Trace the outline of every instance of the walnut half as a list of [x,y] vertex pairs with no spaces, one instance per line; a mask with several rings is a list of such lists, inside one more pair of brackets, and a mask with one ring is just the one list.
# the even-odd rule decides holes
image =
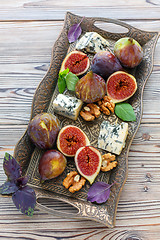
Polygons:
[[101,113],[99,109],[100,109],[99,106],[95,105],[97,104],[89,103],[91,104],[87,104],[80,113],[81,116],[84,120],[89,121],[93,121],[94,119],[99,117]]
[[115,155],[110,154],[112,153],[109,153],[102,155],[102,160],[101,171],[105,172],[108,171],[112,170],[113,168],[117,166],[117,161],[115,161]]
[[66,178],[63,181],[63,185],[67,190],[69,187],[69,191],[72,193],[76,192],[74,191],[79,191],[83,186],[85,184],[86,180],[84,177],[80,177],[80,175],[75,171],[71,171],[73,172],[68,173]]
[[104,96],[102,100],[98,101],[98,105],[99,105],[101,111],[106,115],[110,115],[111,111],[113,114],[114,112],[115,105],[110,97],[106,96]]

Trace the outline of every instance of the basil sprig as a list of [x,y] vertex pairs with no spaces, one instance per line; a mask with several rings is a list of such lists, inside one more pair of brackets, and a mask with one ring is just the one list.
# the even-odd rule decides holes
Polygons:
[[128,103],[117,103],[115,107],[115,113],[121,120],[126,121],[136,121],[136,116],[132,106]]
[[34,191],[31,187],[27,186],[28,178],[27,176],[23,176],[22,173],[22,169],[16,159],[12,157],[9,153],[5,153],[3,164],[4,171],[7,177],[7,179],[0,187],[0,194],[5,195],[11,195],[12,193],[12,198],[13,202],[17,208],[18,209],[24,214],[31,216],[33,215],[35,206],[36,206],[36,195]]
[[78,81],[79,81],[79,79],[76,75],[71,72],[70,73],[68,68],[63,71],[59,73],[58,84],[58,89],[60,93],[63,93],[67,85],[68,90],[75,91],[75,86]]

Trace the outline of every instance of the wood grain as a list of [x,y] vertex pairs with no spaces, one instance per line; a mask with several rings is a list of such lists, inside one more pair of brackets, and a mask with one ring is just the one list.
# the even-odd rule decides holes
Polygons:
[[137,5],[136,4],[133,6],[131,1],[119,1],[122,3],[117,6],[115,0],[113,5],[109,0],[108,7],[104,1],[100,4],[96,1],[92,4],[91,0],[87,4],[84,0],[80,2],[72,1],[68,5],[68,1],[56,2],[58,1],[23,1],[17,5],[9,4],[1,5],[3,6],[0,10],[0,21],[17,21],[21,20],[25,21],[36,20],[42,21],[43,20],[60,20],[64,19],[66,11],[69,11],[75,14],[83,16],[91,17],[95,16],[100,17],[106,17],[113,18],[124,19],[135,19],[135,15],[137,19],[159,19],[159,9],[160,5],[158,0],[154,0],[142,1]]
[[[6,151],[13,154],[14,147],[17,142],[26,129],[30,115],[32,100],[36,88],[48,69],[51,57],[51,50],[62,28],[64,18],[66,11],[71,11],[82,16],[89,16],[108,17],[121,19],[135,27],[148,31],[159,31],[160,27],[160,4],[158,0],[141,0],[129,1],[125,0],[115,1],[111,0],[105,1],[88,0],[79,2],[73,1],[52,1],[26,0],[4,1],[0,0],[0,51],[1,55],[0,62],[0,185],[4,182],[6,177],[3,171],[3,156]],[[14,206],[11,197],[0,196],[0,239],[54,239],[95,240],[99,239],[112,240],[127,240],[148,239],[159,240],[160,230],[160,192],[159,188],[160,180],[160,110],[159,106],[160,92],[160,40],[158,40],[154,57],[154,66],[153,71],[145,87],[143,99],[144,104],[142,122],[133,142],[129,153],[128,174],[128,178],[121,195],[117,210],[116,227],[113,229],[109,229],[98,223],[86,220],[62,219],[36,209],[34,216],[30,218],[21,214]],[[57,207],[73,211],[70,206],[66,206],[56,201],[51,202],[44,202],[51,207]],[[112,31],[113,26],[97,23],[101,27]],[[120,31],[116,27],[114,31]]]
[[[4,124],[8,123],[17,124],[27,124],[29,120],[32,100],[36,88],[48,69],[51,57],[51,49],[59,34],[62,28],[63,22],[52,22],[49,21],[41,23],[42,22],[1,23],[0,28],[2,35],[0,39],[0,45],[2,49],[6,49],[5,53],[0,60],[1,67],[0,70],[0,79],[1,83],[0,94],[0,107],[4,110],[0,112],[0,123]],[[153,72],[146,85],[144,95],[144,113],[143,118],[145,122],[147,118],[150,120],[153,115],[154,120],[159,121],[159,104],[156,100],[159,96],[160,90],[158,85],[159,83],[159,77],[158,73],[160,66],[159,56],[160,54],[160,41],[158,41],[154,58],[154,67]],[[145,30],[151,30],[154,22],[153,31],[157,31],[159,22],[146,21],[145,27],[143,22],[132,22],[130,24],[136,27],[140,27]],[[149,108],[152,101],[153,108]],[[102,27],[106,30],[106,25]],[[36,34],[31,34],[36,30]],[[152,95],[148,99],[148,94]],[[12,36],[10,36],[10,32],[12,32]],[[8,106],[10,110],[8,113]],[[156,88],[152,87],[156,85]]]

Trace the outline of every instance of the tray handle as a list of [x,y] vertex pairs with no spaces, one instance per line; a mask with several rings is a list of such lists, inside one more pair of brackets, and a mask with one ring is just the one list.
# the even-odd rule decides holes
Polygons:
[[[69,197],[68,200],[62,196],[54,194],[56,193],[49,192],[45,190],[37,189],[39,190],[35,189],[37,188],[31,187],[34,188],[36,195],[36,207],[40,210],[42,210],[48,213],[50,213],[58,217],[67,218],[79,218],[86,217],[88,220],[88,217],[84,215],[82,210],[81,212],[81,201],[79,200],[77,201],[76,199],[72,198],[72,200],[69,200]],[[41,199],[46,199],[46,203],[47,201],[47,199],[56,200],[60,202],[63,202],[73,207],[77,210],[75,213],[64,211],[58,210],[45,206],[39,202],[40,200]]]
[[[36,187],[31,185],[31,187],[35,190],[36,196],[36,206],[38,209],[54,215],[58,217],[65,218],[81,219],[83,218],[89,220],[94,220],[109,227],[114,227],[114,219],[110,217],[110,216],[106,207],[103,208],[99,211],[93,204],[89,202],[85,202],[85,205],[83,200],[70,197],[64,197],[61,195],[42,189]],[[55,200],[60,201],[58,202],[63,202],[73,207],[77,211],[73,213],[69,210],[68,212],[66,211],[57,210],[49,207],[45,206],[39,202],[40,200],[41,199],[46,199],[46,203],[48,199]]]
[[[66,212],[68,211],[63,212],[59,210],[49,208],[46,206],[45,206],[38,202],[39,197],[38,199],[37,197],[37,201],[36,204],[37,208],[44,211],[48,213],[50,213],[56,216],[63,218],[80,218],[82,217],[80,213],[80,211],[79,211],[76,213],[72,213]],[[57,198],[53,197],[55,198],[51,197],[47,197],[45,198],[44,196],[39,198],[52,199],[52,200]]]
[[96,17],[92,18],[92,23],[96,29],[97,28],[102,30],[104,29],[99,28],[93,24],[96,24],[94,23],[98,21],[101,22],[112,23],[116,25],[119,25],[120,26],[128,29],[128,32],[126,33],[118,33],[121,34],[129,34],[134,27],[133,27],[128,24],[124,22],[121,22],[121,21],[108,18],[105,18]]

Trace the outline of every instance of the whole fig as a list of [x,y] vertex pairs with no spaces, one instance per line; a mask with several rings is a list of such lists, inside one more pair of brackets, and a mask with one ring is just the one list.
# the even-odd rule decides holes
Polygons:
[[66,167],[67,161],[64,155],[58,151],[56,150],[47,150],[42,156],[40,159],[39,164],[39,172],[42,180],[48,180],[54,178],[55,178],[61,174],[62,174]]
[[76,96],[82,100],[84,102],[88,103],[92,103],[98,101],[103,98],[106,92],[106,86],[105,82],[103,78],[97,74],[90,71],[83,77],[78,81],[75,87]]
[[111,74],[117,71],[119,71],[123,69],[118,59],[111,52],[107,51],[101,51],[96,54],[95,55],[93,59],[91,64],[91,68],[94,73],[96,73],[101,76],[106,80]]
[[122,38],[117,41],[114,46],[114,53],[124,67],[133,68],[139,65],[142,60],[143,56],[143,50],[139,43],[134,39],[133,38],[125,37],[126,38]]
[[37,115],[30,121],[30,122],[28,126],[28,131],[27,129],[28,134],[33,142],[36,146],[43,149],[47,149],[51,148],[54,144],[57,136],[60,129],[60,125],[59,121],[57,117],[49,113],[42,113]]

